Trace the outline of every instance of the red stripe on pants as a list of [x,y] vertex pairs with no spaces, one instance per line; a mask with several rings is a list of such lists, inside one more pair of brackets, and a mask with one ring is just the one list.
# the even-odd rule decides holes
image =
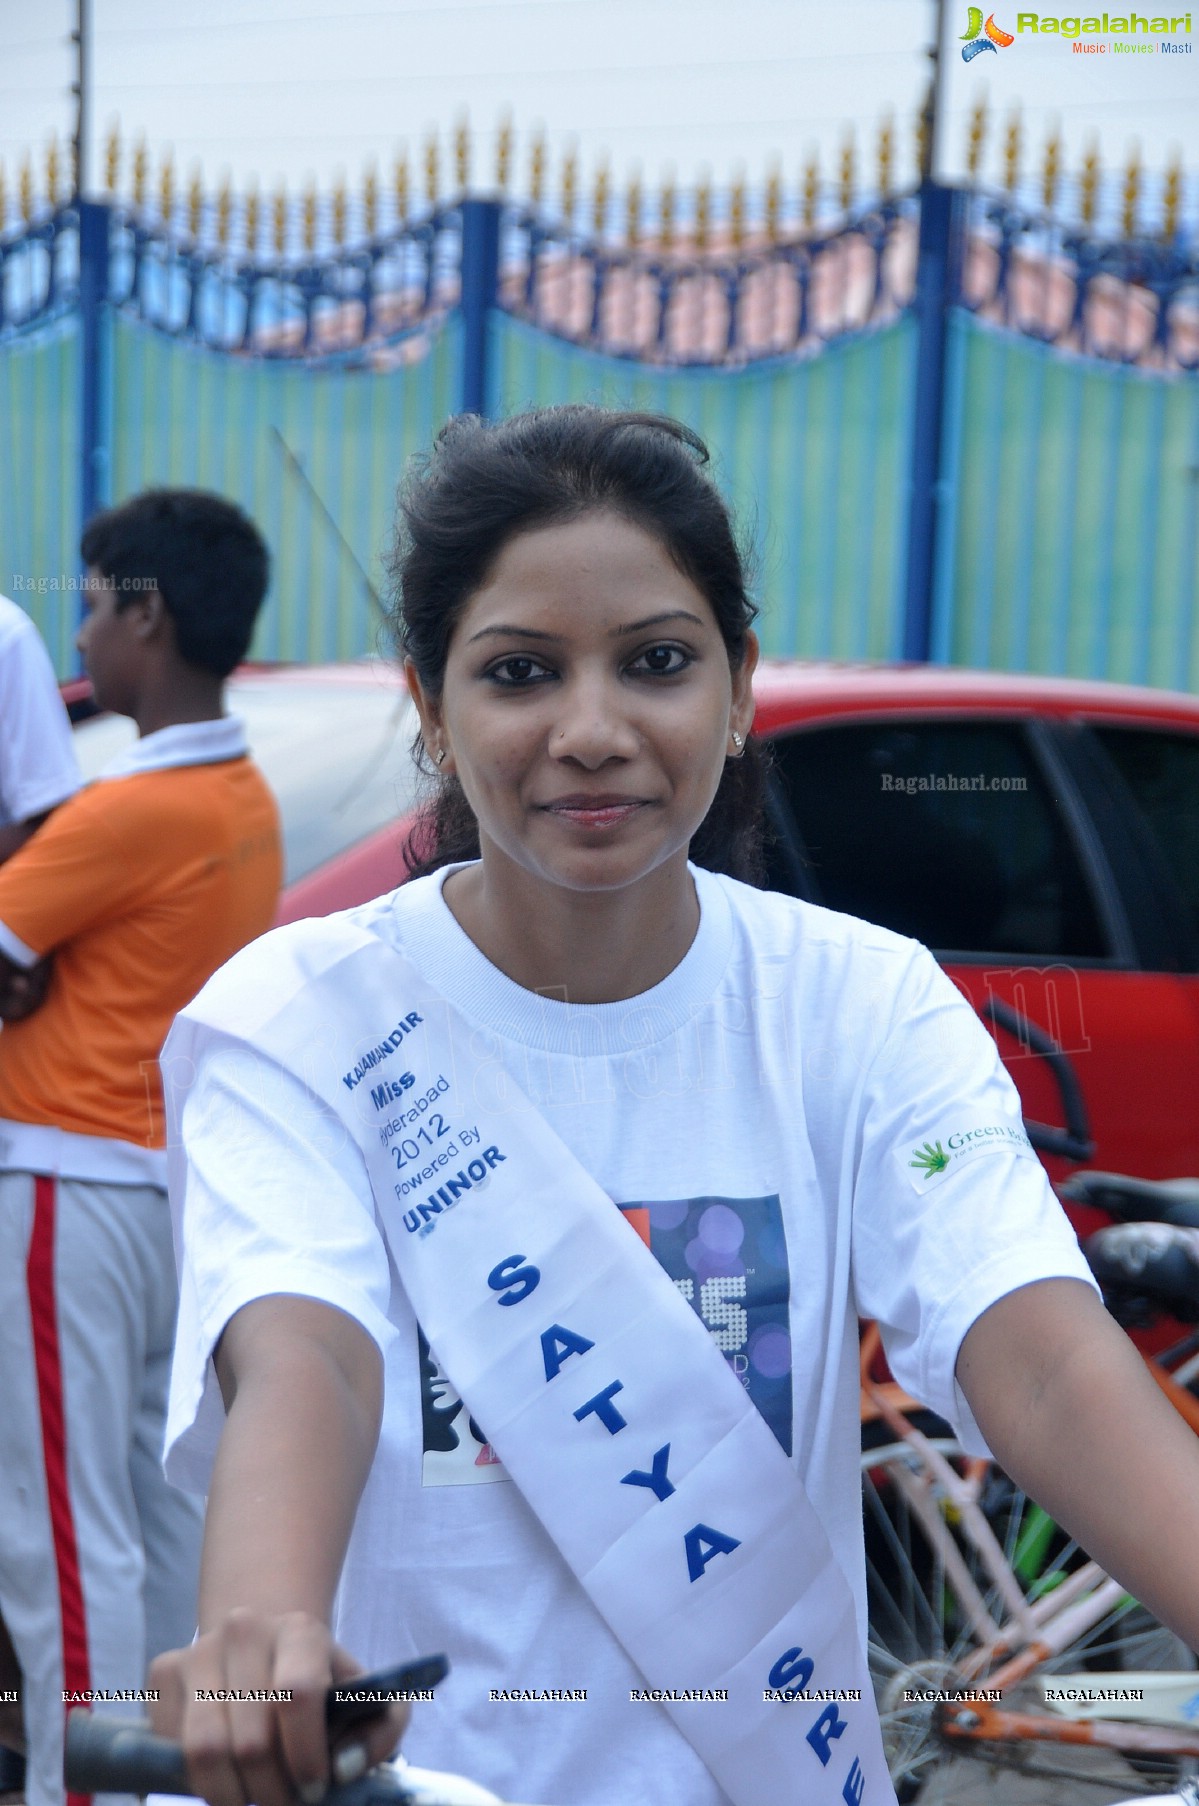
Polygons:
[[[37,1174],[34,1179],[35,1193],[33,1225],[27,1263],[27,1280],[46,1479],[61,1615],[63,1687],[69,1690],[85,1690],[91,1687],[85,1612],[75,1530],[68,1486],[67,1452],[54,1268],[56,1187],[54,1178]],[[67,1806],[85,1806],[91,1795],[67,1793]]]

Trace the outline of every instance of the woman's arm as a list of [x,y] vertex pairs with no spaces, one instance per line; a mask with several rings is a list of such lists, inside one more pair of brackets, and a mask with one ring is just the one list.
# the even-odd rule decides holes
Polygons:
[[[359,1498],[373,1458],[381,1416],[382,1363],[376,1346],[360,1325],[332,1306],[292,1295],[256,1299],[233,1316],[217,1347],[216,1364],[228,1415],[217,1457],[207,1514],[200,1592],[200,1637],[190,1648],[159,1658],[150,1677],[163,1696],[154,1710],[155,1728],[184,1742],[192,1784],[216,1806],[287,1806],[306,1789],[318,1795],[329,1775],[323,1697],[328,1686],[360,1672],[359,1665],[332,1643],[328,1620]],[[406,1712],[397,1707],[356,1734],[371,1764],[389,1752],[402,1730]],[[196,1691],[230,1688],[291,1690],[291,1701],[268,1702],[197,1700]]]
[[956,1377],[999,1464],[1079,1540],[1087,1551],[1192,1648],[1199,1651],[1199,1439],[1172,1409],[1147,1373],[1133,1346],[1085,1283],[1067,1279],[1043,1281],[1016,1289],[989,1308],[967,1333],[957,1358]]

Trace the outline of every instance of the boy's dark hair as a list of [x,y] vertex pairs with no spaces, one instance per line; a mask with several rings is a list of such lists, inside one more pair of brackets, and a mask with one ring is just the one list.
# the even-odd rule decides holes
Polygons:
[[82,560],[115,584],[118,611],[151,586],[159,591],[172,622],[180,658],[223,678],[245,657],[269,580],[269,554],[257,527],[238,507],[220,496],[201,490],[165,488],[148,490],[93,517],[82,532]]
[[[708,449],[692,430],[670,417],[580,405],[534,410],[497,423],[460,415],[443,429],[430,456],[414,465],[400,491],[398,539],[390,567],[395,591],[393,625],[401,651],[413,660],[426,691],[440,694],[454,626],[507,543],[521,533],[607,509],[650,533],[710,604],[734,671],[745,658],[747,632],[758,611],[747,592],[745,571],[726,504],[705,471]],[[741,758],[727,760],[715,799],[690,848],[695,863],[759,883],[762,863],[763,772],[760,751],[751,740]],[[414,875],[479,855],[477,824],[457,778],[444,776],[406,851]]]

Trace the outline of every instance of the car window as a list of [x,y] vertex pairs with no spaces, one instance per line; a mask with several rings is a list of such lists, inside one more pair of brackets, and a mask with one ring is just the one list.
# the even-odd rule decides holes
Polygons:
[[1094,726],[1094,735],[1119,770],[1156,842],[1160,855],[1176,882],[1187,921],[1194,934],[1199,938],[1199,736],[1168,730]]
[[[348,668],[342,680],[303,672],[238,673],[227,685],[228,710],[245,721],[252,752],[279,802],[283,833],[285,882],[291,884],[413,807],[418,779],[409,750],[416,724],[413,706],[393,678],[365,666]],[[80,724],[73,735],[84,778],[91,779],[137,736],[133,722],[110,714]]]
[[[917,938],[940,953],[1075,958],[1106,958],[1110,950],[1070,833],[1018,723],[911,722],[907,720],[814,729],[779,737],[774,743],[776,770],[791,809],[813,900]],[[790,891],[784,849],[777,848],[770,882]]]

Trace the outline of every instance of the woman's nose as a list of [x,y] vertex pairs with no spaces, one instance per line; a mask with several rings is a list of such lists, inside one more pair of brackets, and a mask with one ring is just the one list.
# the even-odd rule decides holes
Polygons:
[[557,758],[572,758],[587,766],[596,766],[613,757],[633,757],[639,749],[640,737],[629,718],[617,686],[601,681],[584,681],[569,686],[561,696],[561,710],[550,734],[549,751]]

